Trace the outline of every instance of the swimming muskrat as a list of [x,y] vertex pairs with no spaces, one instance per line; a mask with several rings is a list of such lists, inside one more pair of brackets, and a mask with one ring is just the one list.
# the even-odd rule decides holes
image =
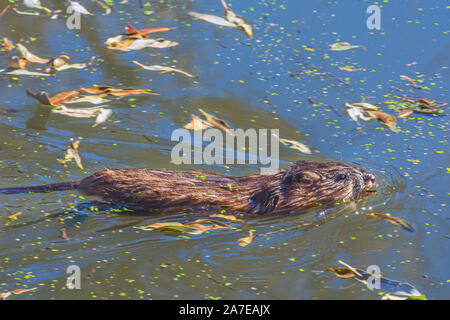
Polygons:
[[211,173],[191,171],[181,173],[170,171],[147,169],[108,169],[97,172],[77,182],[67,182],[29,187],[0,189],[0,193],[10,193],[43,192],[76,189],[82,191],[87,194],[100,196],[107,200],[145,209],[166,209],[186,206],[193,207],[218,207],[235,211],[258,214],[269,213],[283,213],[295,210],[301,210],[319,205],[330,205],[349,200],[356,200],[366,195],[375,186],[375,176],[367,171],[348,164],[333,162],[298,161],[290,169],[283,169],[271,175],[253,175],[238,177],[232,177]]

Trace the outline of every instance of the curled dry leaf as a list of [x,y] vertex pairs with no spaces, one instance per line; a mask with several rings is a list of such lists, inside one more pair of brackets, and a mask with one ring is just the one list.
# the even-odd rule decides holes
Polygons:
[[68,149],[64,159],[57,159],[60,163],[65,164],[66,164],[74,159],[78,167],[83,170],[83,166],[81,162],[81,158],[78,152],[78,149],[80,141],[78,140],[74,142],[73,138],[70,141],[70,148]]
[[18,14],[22,15],[26,15],[39,16],[40,15],[39,12],[31,11],[22,11],[16,8],[12,8],[12,10],[16,12]]
[[398,217],[392,217],[388,215],[384,214],[372,213],[367,213],[367,215],[374,217],[381,220],[387,221],[391,223],[401,227],[406,230],[410,232],[412,232],[415,230],[413,226],[410,223],[403,219]]
[[132,62],[144,69],[154,71],[159,71],[160,73],[177,72],[192,78],[195,78],[195,76],[182,70],[174,68],[164,66],[156,65],[149,65],[151,66],[144,65],[136,61],[134,61]]
[[382,122],[388,127],[392,130],[395,130],[396,126],[396,117],[392,115],[384,113],[383,111],[368,111],[369,115],[375,119],[378,120]]
[[147,34],[161,32],[167,31],[175,29],[175,27],[161,27],[144,29],[138,30],[131,25],[127,25],[125,28],[125,35],[130,38],[141,38]]
[[425,300],[426,299],[425,295],[421,294],[415,287],[408,283],[403,282],[386,278],[379,274],[377,275],[374,273],[369,273],[363,270],[355,268],[341,261],[337,261],[347,268],[329,268],[325,271],[329,271],[335,273],[335,275],[341,278],[353,278],[366,285],[368,281],[372,281],[374,276],[378,278],[380,287],[373,289],[378,289],[392,297],[401,298],[421,300]]
[[204,115],[206,119],[209,123],[226,132],[230,134],[230,135],[234,135],[233,130],[229,124],[227,122],[212,115],[199,108],[198,110]]
[[93,0],[102,7],[105,11],[106,12],[102,15],[109,15],[111,12],[111,8],[109,6],[102,2],[98,0]]
[[249,231],[249,236],[238,239],[238,242],[239,246],[244,247],[252,243],[254,236],[253,231]]
[[300,142],[292,140],[281,138],[277,135],[275,134],[271,134],[279,140],[282,144],[306,154],[312,154],[312,152],[310,148],[306,145]]
[[10,219],[16,219],[20,214],[21,216],[22,212],[17,212],[17,213],[10,215],[6,218]]
[[204,120],[199,118],[196,116],[192,115],[192,119],[191,122],[185,125],[184,128],[190,130],[203,130],[207,128],[213,127],[211,124]]
[[406,109],[408,110],[404,110],[399,113],[398,117],[401,118],[407,118],[411,116],[412,114],[413,116],[414,111],[410,109]]
[[50,62],[52,60],[50,59],[43,59],[31,53],[26,47],[19,43],[18,45],[17,43],[17,48],[21,54],[23,58],[24,58],[30,62],[35,63],[46,64]]
[[210,217],[215,217],[237,222],[244,223],[244,220],[238,218],[232,215],[218,214],[212,214],[214,215],[210,215]]
[[413,88],[417,89],[418,87],[415,82],[414,80],[409,77],[404,75],[400,75],[400,79],[401,78],[407,81]]
[[81,14],[93,16],[93,14],[91,13],[84,7],[79,3],[74,1],[71,1],[69,0],[69,6],[67,12],[70,13],[75,12]]
[[33,77],[45,77],[49,76],[49,74],[36,72],[30,71],[23,69],[12,69],[8,68],[10,69],[0,69],[0,73],[8,75],[18,76],[23,75]]
[[222,26],[233,28],[237,27],[236,26],[235,24],[230,22],[225,19],[224,18],[213,15],[206,14],[194,12],[190,11],[191,12],[186,12],[193,17],[203,21]]
[[9,40],[7,39],[9,38],[4,37],[1,43],[2,51],[8,51],[8,52],[15,48],[14,44]]
[[25,69],[28,63],[28,60],[21,58],[20,58],[16,56],[11,56],[8,62],[8,68],[11,69]]

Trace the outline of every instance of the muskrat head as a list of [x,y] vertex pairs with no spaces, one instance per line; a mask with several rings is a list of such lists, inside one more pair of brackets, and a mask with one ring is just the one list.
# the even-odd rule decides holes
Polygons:
[[253,207],[253,212],[258,213],[267,213],[271,212],[292,210],[320,205],[330,205],[358,199],[364,196],[369,192],[375,192],[371,189],[375,186],[375,176],[367,171],[348,164],[333,162],[321,163],[310,161],[298,161],[296,164],[282,174],[277,182],[271,181],[262,191],[255,193],[251,199],[251,203]]
[[281,188],[287,199],[294,203],[298,201],[312,201],[318,204],[337,203],[349,200],[356,200],[370,192],[375,185],[375,176],[367,171],[348,164],[333,162],[321,163],[309,161],[299,161],[286,172],[282,178]]

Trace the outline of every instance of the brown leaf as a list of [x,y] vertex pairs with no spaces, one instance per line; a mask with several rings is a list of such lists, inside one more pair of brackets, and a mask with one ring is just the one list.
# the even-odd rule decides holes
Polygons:
[[413,226],[405,220],[401,218],[397,217],[391,217],[385,214],[372,213],[368,213],[366,214],[372,216],[381,220],[384,220],[401,227],[406,230],[411,232],[415,230]]
[[17,49],[19,50],[23,57],[24,58],[30,62],[44,64],[50,63],[51,59],[43,59],[31,53],[26,47],[21,44],[17,44]]
[[206,121],[195,116],[192,116],[192,118],[191,122],[185,125],[184,128],[190,130],[204,130],[204,129],[212,127],[212,125]]
[[383,111],[368,111],[369,115],[371,115],[373,118],[378,120],[382,122],[391,129],[395,129],[396,125],[396,117],[392,115],[384,113]]
[[14,219],[18,217],[18,216],[22,214],[22,212],[18,212],[16,213],[11,215],[6,218],[10,219]]
[[238,239],[238,242],[239,246],[244,247],[252,243],[254,236],[252,231],[250,231],[248,237],[245,237]]
[[242,220],[232,215],[218,214],[212,214],[214,215],[210,215],[210,217],[214,217],[221,218],[232,221],[240,222],[242,223],[245,221],[243,220]]
[[347,268],[340,268],[332,269],[334,268],[329,268],[325,271],[330,272],[334,272],[337,277],[347,279],[347,278],[351,278],[355,276],[355,273],[351,270]]
[[152,33],[167,31],[175,29],[175,27],[161,27],[144,29],[138,30],[131,25],[127,25],[125,28],[125,34],[129,37],[136,37],[141,38],[147,34]]
[[409,117],[414,113],[413,110],[409,109],[405,110],[404,110],[399,113],[398,117],[401,118],[407,118]]
[[223,120],[216,117],[206,112],[199,108],[199,110],[205,117],[208,122],[217,127],[220,129],[224,130],[224,131],[229,133],[230,135],[234,135],[232,129],[228,123]]

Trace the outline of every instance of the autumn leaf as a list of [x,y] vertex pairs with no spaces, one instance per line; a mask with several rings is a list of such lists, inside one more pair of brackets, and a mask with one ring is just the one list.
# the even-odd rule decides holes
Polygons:
[[216,117],[215,116],[210,114],[199,108],[198,110],[203,114],[208,122],[218,128],[223,130],[231,135],[234,135],[233,130],[229,124],[225,121]]
[[[206,219],[200,219],[195,221],[184,224],[177,222],[168,222],[156,223],[141,227],[139,229],[148,230],[166,231],[173,232],[177,232],[186,233],[190,234],[197,235],[201,234],[207,231],[219,229],[234,228],[226,224],[217,221]],[[202,223],[209,223],[207,224],[200,224]]]
[[134,61],[132,62],[144,69],[154,71],[159,71],[160,73],[177,72],[192,78],[195,78],[195,76],[182,70],[174,68],[164,66],[156,65],[149,65],[151,66],[144,65],[136,61]]
[[409,77],[404,75],[400,75],[400,79],[401,78],[407,81],[413,88],[417,89],[418,87],[415,82],[414,80]]
[[238,239],[238,242],[239,246],[244,247],[252,243],[254,236],[253,231],[250,231],[248,237],[245,237]]
[[6,218],[10,219],[16,219],[20,214],[21,216],[22,212],[18,212],[16,213],[11,215]]
[[411,116],[414,112],[413,110],[409,109],[405,110],[404,110],[399,113],[398,117],[401,118],[407,118]]
[[232,215],[218,214],[212,214],[214,215],[210,215],[210,217],[214,217],[221,218],[232,221],[240,222],[242,223],[245,221],[243,220],[242,220]]
[[336,43],[329,45],[329,49],[335,51],[341,51],[355,49],[360,48],[364,49],[364,47],[359,45],[351,45],[350,43],[346,42],[340,42]]
[[392,130],[395,130],[396,126],[396,117],[392,115],[384,113],[383,111],[368,111],[368,114],[375,119],[380,121],[382,122],[388,127]]
[[80,141],[78,140],[74,142],[74,140],[70,138],[70,147],[67,151],[65,158],[63,160],[57,159],[60,163],[65,164],[66,164],[74,159],[79,168],[83,170],[83,166],[81,162],[81,158],[79,154],[77,149],[78,149]]
[[161,27],[144,29],[138,30],[131,25],[127,25],[125,28],[125,35],[130,38],[135,38],[133,37],[141,38],[147,34],[167,31],[175,29],[175,27]]
[[17,44],[17,48],[21,54],[23,58],[24,58],[30,62],[35,63],[46,64],[50,62],[52,60],[50,59],[43,59],[31,53],[26,47],[21,44]]
[[8,51],[8,52],[12,50],[13,48],[14,50],[14,44],[9,40],[7,39],[9,38],[4,37],[2,41],[1,45],[4,51]]
[[406,230],[410,232],[412,232],[415,230],[413,226],[405,220],[401,218],[397,217],[389,217],[391,216],[385,214],[371,213],[367,213],[367,215],[372,216],[378,219],[390,222],[391,223],[401,227]]
[[233,28],[237,27],[236,26],[235,24],[230,22],[225,19],[224,18],[213,15],[206,14],[194,12],[191,11],[186,13],[190,15],[193,17],[203,21],[222,26]]
[[207,128],[213,127],[211,124],[204,120],[199,118],[198,117],[193,115],[192,118],[191,122],[185,125],[184,128],[190,130],[203,130]]
[[292,140],[281,138],[277,135],[275,134],[271,134],[279,140],[282,144],[306,154],[312,154],[312,152],[310,148],[306,145],[300,142]]

